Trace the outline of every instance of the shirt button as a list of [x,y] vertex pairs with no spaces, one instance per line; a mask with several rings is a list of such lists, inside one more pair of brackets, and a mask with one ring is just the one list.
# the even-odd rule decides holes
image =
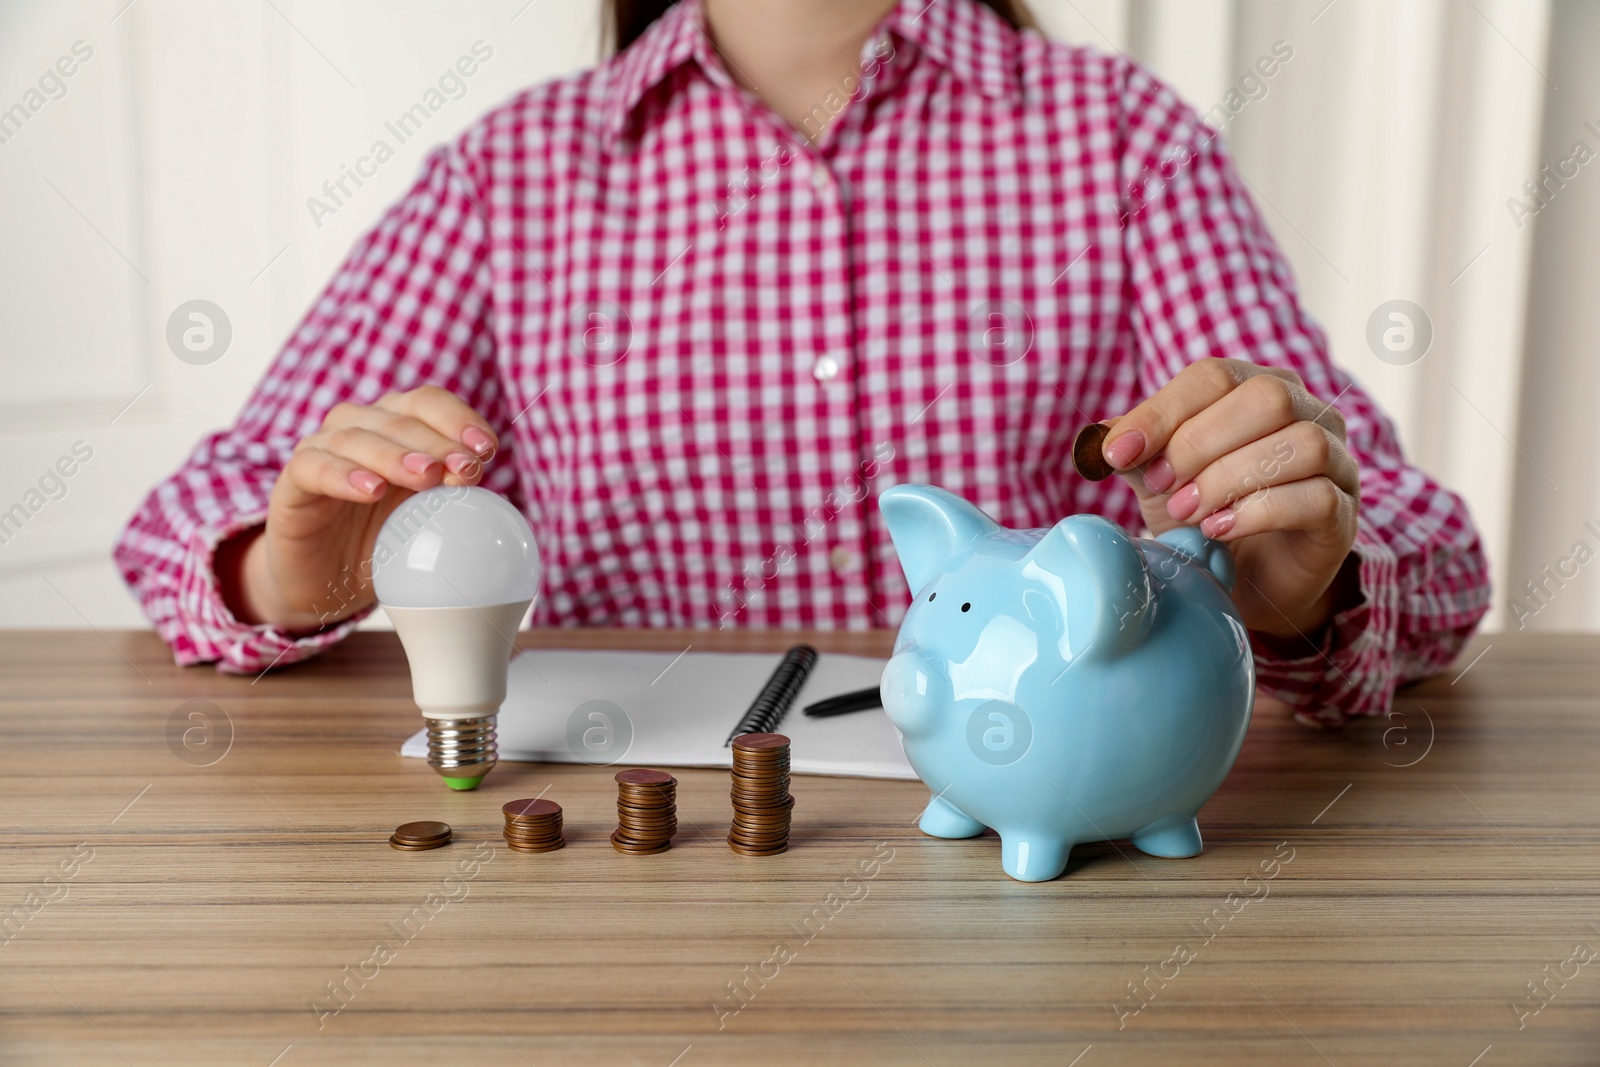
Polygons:
[[840,369],[838,360],[828,354],[817,359],[813,365],[813,375],[819,381],[828,381],[836,377]]
[[833,571],[842,573],[852,568],[854,561],[853,554],[844,545],[838,545],[831,550],[829,558]]
[[833,182],[831,176],[825,167],[820,164],[814,164],[811,170],[811,181],[814,188],[818,193],[826,193],[831,189]]

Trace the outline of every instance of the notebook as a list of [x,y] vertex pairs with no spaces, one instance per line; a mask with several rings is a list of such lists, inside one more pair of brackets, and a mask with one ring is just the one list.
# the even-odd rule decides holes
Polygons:
[[[600,650],[528,650],[511,662],[506,700],[498,717],[499,758],[510,761],[701,767],[730,767],[732,751],[723,744],[783,657],[780,653],[697,652],[692,647],[685,653]],[[794,773],[908,779],[917,777],[904,755],[899,734],[881,708],[815,720],[804,715],[804,704],[879,684],[885,660],[823,652],[801,688],[796,701],[776,729],[791,738],[791,768]],[[421,729],[403,743],[402,756],[427,758],[426,731]]]

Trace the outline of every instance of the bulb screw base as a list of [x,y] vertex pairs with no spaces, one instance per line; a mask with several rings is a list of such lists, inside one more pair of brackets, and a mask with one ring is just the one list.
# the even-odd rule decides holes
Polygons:
[[480,717],[447,719],[427,717],[428,761],[452,789],[465,790],[474,788],[497,762],[497,714]]

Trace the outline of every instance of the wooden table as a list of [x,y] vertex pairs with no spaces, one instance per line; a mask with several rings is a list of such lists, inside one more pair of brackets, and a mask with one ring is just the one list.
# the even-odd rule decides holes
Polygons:
[[[1479,640],[1451,673],[1403,693],[1393,718],[1321,735],[1260,706],[1234,773],[1201,815],[1207,850],[1193,861],[1159,861],[1114,843],[1081,848],[1063,879],[1023,885],[1001,874],[997,840],[933,841],[913,827],[927,794],[918,783],[800,777],[794,848],[775,859],[737,858],[726,849],[726,774],[681,772],[679,844],[656,858],[619,857],[608,845],[615,792],[608,770],[502,763],[476,793],[450,794],[422,762],[398,757],[398,743],[418,725],[402,653],[391,634],[361,633],[319,660],[253,680],[175,668],[153,635],[43,632],[0,636],[3,850],[0,866],[0,1062],[85,1064],[618,1063],[690,1067],[704,1063],[1406,1064],[1600,1063],[1600,961],[1581,963],[1600,942],[1600,638],[1499,636]],[[566,807],[570,846],[546,856],[510,853],[498,835],[502,802],[546,790]],[[781,649],[796,635],[569,632],[527,633],[524,645]],[[231,747],[209,767],[168,741],[174,714],[191,699],[215,705],[213,759],[231,723]],[[385,839],[399,821],[440,817],[456,827],[456,844],[430,853],[396,853]],[[824,650],[886,653],[888,634],[806,635]]]

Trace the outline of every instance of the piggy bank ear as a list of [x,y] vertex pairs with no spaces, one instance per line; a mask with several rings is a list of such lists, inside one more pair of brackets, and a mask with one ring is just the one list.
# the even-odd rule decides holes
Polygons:
[[1154,593],[1143,553],[1121,527],[1099,516],[1079,515],[1063,519],[1041,539],[1024,560],[1024,575],[1045,581],[1060,590],[1066,611],[1071,655],[1114,656],[1139,646],[1154,621]]
[[879,508],[885,519],[913,597],[930,581],[945,569],[951,559],[978,539],[998,529],[998,524],[968,502],[942,489],[919,485],[898,485],[884,491],[879,498]]

